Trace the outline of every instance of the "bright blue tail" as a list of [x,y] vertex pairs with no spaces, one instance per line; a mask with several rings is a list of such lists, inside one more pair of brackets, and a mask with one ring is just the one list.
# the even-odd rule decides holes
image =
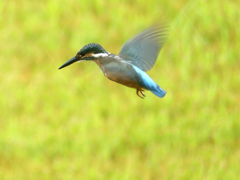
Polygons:
[[156,84],[146,73],[137,67],[136,66],[132,66],[136,72],[139,76],[138,83],[140,85],[144,88],[151,91],[153,93],[157,96],[161,98],[165,96],[166,92],[167,91],[165,91]]
[[158,86],[157,87],[157,88],[153,90],[150,90],[152,93],[161,98],[162,98],[166,95],[166,91],[161,88]]

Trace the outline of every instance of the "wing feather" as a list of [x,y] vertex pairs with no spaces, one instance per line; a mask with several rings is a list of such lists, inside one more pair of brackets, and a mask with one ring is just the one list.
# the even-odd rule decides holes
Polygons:
[[120,50],[119,56],[130,63],[136,66],[144,71],[147,71],[151,69],[155,63],[159,54],[159,53],[163,46],[166,41],[168,33],[168,28],[167,24],[155,24],[150,27],[138,35],[133,38],[128,40],[122,47],[121,52]]

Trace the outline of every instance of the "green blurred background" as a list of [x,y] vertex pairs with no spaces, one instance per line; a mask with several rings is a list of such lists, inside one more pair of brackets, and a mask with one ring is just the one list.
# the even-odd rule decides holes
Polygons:
[[[0,179],[138,179],[238,179],[240,174],[240,72],[239,52],[240,42],[240,1],[230,0],[226,1],[182,0],[178,1],[134,0],[97,1],[91,0],[40,1],[28,0],[22,1],[0,1],[0,138]],[[156,64],[149,74],[168,94],[162,99],[146,91],[147,98],[143,100],[135,95],[135,90],[117,84],[106,79],[100,69],[92,62],[76,63],[60,71],[57,68],[74,55],[84,45],[94,42],[99,43],[109,52],[118,53],[124,42],[157,21],[168,21],[170,26],[170,36],[160,55]]]

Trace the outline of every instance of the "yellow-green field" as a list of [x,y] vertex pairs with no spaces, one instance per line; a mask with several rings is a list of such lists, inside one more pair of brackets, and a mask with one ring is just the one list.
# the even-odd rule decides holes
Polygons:
[[[41,1],[27,0],[23,1],[11,0],[1,0],[0,5],[0,179],[28,180],[57,179],[110,179],[114,180],[157,179],[215,180],[239,179],[240,175],[240,22],[240,1],[232,0],[224,1],[184,0],[176,1],[136,0],[92,1],[87,0]],[[58,71],[59,67],[85,45],[93,42],[101,44],[107,51],[117,54],[125,41],[142,31],[153,23],[168,21],[170,27],[169,38],[161,52],[154,68],[148,73],[168,94],[162,99],[146,91],[147,98],[143,100],[137,96],[135,90],[120,85],[108,80],[94,62],[77,63]]]

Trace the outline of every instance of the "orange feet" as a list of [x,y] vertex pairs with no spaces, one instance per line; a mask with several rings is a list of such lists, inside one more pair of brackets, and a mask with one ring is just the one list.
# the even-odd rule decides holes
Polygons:
[[[144,93],[143,94],[144,90],[140,89],[137,89],[136,95],[137,94],[140,98],[144,99],[144,97],[146,97]],[[138,92],[141,92],[142,96],[138,94],[140,93]]]

